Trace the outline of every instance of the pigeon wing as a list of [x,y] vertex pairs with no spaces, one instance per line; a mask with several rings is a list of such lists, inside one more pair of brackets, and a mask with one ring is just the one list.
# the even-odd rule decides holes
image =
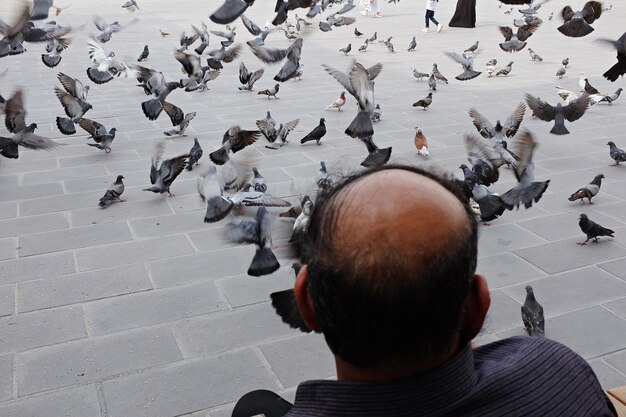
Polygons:
[[96,142],[100,142],[101,137],[108,133],[104,125],[92,120],[84,118],[81,118],[78,123],[80,127],[89,133],[96,141]]
[[243,23],[246,28],[251,34],[255,36],[259,36],[261,34],[261,30],[252,20],[245,16],[245,14],[243,14],[240,16]]
[[273,64],[277,63],[283,60],[287,55],[289,49],[284,49],[270,48],[262,46],[257,45],[253,43],[247,42],[250,48],[256,57],[264,63]]
[[527,103],[530,108],[533,112],[535,116],[542,120],[547,121],[551,121],[555,119],[556,113],[556,108],[545,102],[529,94],[526,94]]
[[249,131],[243,130],[238,132],[231,142],[231,149],[233,153],[237,152],[254,143],[258,138],[261,132],[257,131]]
[[513,35],[513,29],[507,26],[499,26],[499,29],[505,39],[505,41],[510,41]]
[[469,111],[469,115],[472,119],[472,122],[478,132],[482,136],[486,138],[493,138],[496,134],[495,129],[492,124],[475,109],[471,107]]
[[189,154],[184,154],[171,159],[165,160],[162,164],[160,169],[164,185],[169,186],[183,170],[187,166]]
[[5,125],[9,132],[13,133],[22,131],[26,128],[25,119],[25,115],[26,113],[23,104],[22,95],[22,91],[18,90],[10,99],[6,101],[4,109],[5,115]]
[[589,104],[589,97],[587,94],[583,94],[578,98],[571,101],[568,105],[563,107],[563,114],[566,119],[571,122],[579,119],[585,112]]
[[506,136],[511,137],[515,136],[520,126],[524,116],[526,108],[526,105],[521,101],[514,111],[509,117],[506,121],[503,127]]
[[181,124],[184,120],[184,112],[178,107],[166,101],[162,102],[163,109],[169,116],[173,126],[177,126]]

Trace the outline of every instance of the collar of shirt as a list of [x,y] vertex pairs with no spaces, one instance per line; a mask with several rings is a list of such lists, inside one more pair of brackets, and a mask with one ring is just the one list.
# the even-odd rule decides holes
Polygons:
[[307,415],[314,410],[316,414],[339,416],[367,416],[400,415],[407,410],[412,410],[412,415],[421,415],[443,409],[467,395],[477,383],[473,352],[468,344],[452,359],[441,366],[408,379],[399,381],[380,383],[366,383],[324,380],[307,381],[298,386],[295,403],[290,413]]

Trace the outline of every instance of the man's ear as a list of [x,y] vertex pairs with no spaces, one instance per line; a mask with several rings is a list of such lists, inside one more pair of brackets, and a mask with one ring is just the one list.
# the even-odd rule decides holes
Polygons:
[[310,293],[308,279],[308,272],[307,265],[303,265],[296,278],[294,286],[294,293],[298,309],[301,316],[306,325],[312,330],[317,333],[321,333],[321,329],[317,321],[313,301]]
[[481,330],[488,310],[490,305],[490,294],[486,280],[480,275],[475,275],[464,304],[464,314],[462,319],[460,335],[460,340],[462,344],[469,343]]

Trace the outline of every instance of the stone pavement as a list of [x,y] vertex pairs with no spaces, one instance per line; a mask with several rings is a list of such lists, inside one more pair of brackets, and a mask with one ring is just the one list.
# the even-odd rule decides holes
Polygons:
[[[44,67],[39,57],[44,45],[27,44],[28,54],[0,59],[0,70],[11,69],[0,81],[0,92],[6,97],[19,86],[24,87],[28,121],[37,122],[41,133],[66,145],[52,152],[23,151],[19,160],[0,160],[0,416],[118,417],[229,416],[233,401],[249,390],[266,387],[292,398],[299,381],[334,376],[332,360],[320,336],[299,334],[282,323],[268,303],[268,293],[293,285],[289,259],[275,275],[256,278],[245,275],[254,247],[227,244],[222,237],[222,224],[203,224],[203,203],[195,193],[196,172],[184,172],[171,188],[177,197],[169,198],[145,192],[153,146],[170,124],[165,116],[152,123],[143,116],[139,103],[147,98],[129,79],[91,87],[89,117],[119,130],[110,155],[85,146],[85,134],[61,138],[53,119],[63,113],[53,91],[59,70],[86,82],[86,35],[95,31],[90,19],[93,12],[124,24],[136,17],[141,20],[113,37],[104,49],[132,62],[148,42],[151,52],[148,63],[172,80],[180,76],[179,64],[171,57],[180,33],[205,20],[219,2],[144,0],[141,11],[131,15],[119,7],[123,1],[77,0],[57,18],[61,24],[85,25],[55,70]],[[419,163],[411,140],[418,124],[429,140],[433,162],[455,171],[464,158],[462,133],[474,131],[466,111],[472,105],[492,120],[505,119],[526,91],[556,104],[555,84],[577,91],[579,73],[586,72],[594,86],[607,93],[625,85],[622,78],[612,85],[600,76],[615,61],[613,52],[593,42],[596,37],[620,37],[626,10],[620,1],[594,25],[596,32],[584,39],[569,39],[557,33],[558,19],[547,21],[549,11],[557,12],[561,2],[547,3],[540,12],[545,23],[528,43],[545,61],[532,63],[526,50],[510,56],[499,50],[497,25],[512,24],[495,0],[479,1],[477,29],[446,29],[441,33],[423,33],[423,1],[383,5],[381,19],[358,17],[357,24],[322,33],[314,26],[304,34],[304,78],[283,84],[277,101],[237,90],[237,63],[227,65],[207,93],[172,92],[171,101],[186,110],[199,113],[185,137],[167,140],[167,155],[187,152],[196,136],[207,153],[217,146],[225,129],[237,123],[248,129],[269,110],[278,121],[301,118],[290,145],[277,151],[266,150],[262,139],[254,148],[263,159],[259,167],[274,195],[292,197],[305,187],[323,159],[331,168],[356,167],[365,154],[364,146],[342,134],[354,112],[352,98],[343,113],[322,110],[342,91],[339,85],[319,67],[322,62],[344,70],[355,57],[367,65],[384,62],[385,68],[376,82],[376,97],[383,110],[383,121],[375,126],[378,145],[393,146],[393,161]],[[538,179],[552,179],[546,194],[532,209],[509,212],[480,231],[479,268],[492,288],[492,307],[479,344],[521,332],[520,307],[529,281],[545,309],[547,336],[564,343],[589,360],[605,388],[626,384],[626,167],[609,167],[608,139],[626,148],[626,98],[611,106],[595,105],[580,121],[567,125],[572,134],[562,137],[547,134],[551,125],[526,116],[523,124],[540,138],[536,158]],[[441,51],[461,51],[480,40],[476,63],[479,70],[489,58],[516,61],[508,78],[480,77],[465,84],[452,79],[461,69]],[[427,94],[427,84],[412,78],[412,67],[428,72],[434,61],[451,82],[440,86],[428,111],[414,110],[410,104]],[[580,212],[616,231],[616,239],[582,247],[574,243],[583,237],[576,224]],[[351,42],[354,50],[364,42],[352,35],[355,26],[369,37],[376,30],[380,39],[393,36],[395,55],[379,44],[371,45],[366,53],[345,57],[337,50]],[[568,195],[600,173],[607,177],[593,207],[567,201]],[[126,177],[126,203],[99,210],[97,200],[119,173]],[[300,145],[297,140],[317,124],[324,116],[330,129],[322,147]],[[247,14],[261,26],[272,9],[271,1],[257,1]],[[276,245],[284,248],[291,226],[283,218],[274,221]],[[442,0],[436,17],[446,23],[453,13],[454,1]],[[269,66],[256,91],[272,86],[277,66]],[[508,171],[493,190],[503,192],[516,182]],[[553,75],[567,55],[572,63],[564,80]],[[17,0],[0,3],[0,16],[8,21]],[[267,38],[270,45],[284,48],[288,44],[280,32]],[[250,70],[263,66],[245,49],[242,58]],[[418,51],[408,54],[405,47],[416,34]],[[238,42],[250,38],[238,20]],[[158,28],[174,35],[162,40]]]

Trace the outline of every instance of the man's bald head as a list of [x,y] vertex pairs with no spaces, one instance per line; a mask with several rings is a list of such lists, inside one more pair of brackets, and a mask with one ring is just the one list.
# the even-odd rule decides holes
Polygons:
[[331,350],[345,361],[358,366],[376,366],[409,359],[428,360],[454,343],[458,331],[463,303],[475,271],[476,259],[476,220],[456,186],[432,174],[412,167],[389,166],[379,170],[365,172],[349,178],[325,196],[318,198],[305,243],[305,259],[316,316]]

